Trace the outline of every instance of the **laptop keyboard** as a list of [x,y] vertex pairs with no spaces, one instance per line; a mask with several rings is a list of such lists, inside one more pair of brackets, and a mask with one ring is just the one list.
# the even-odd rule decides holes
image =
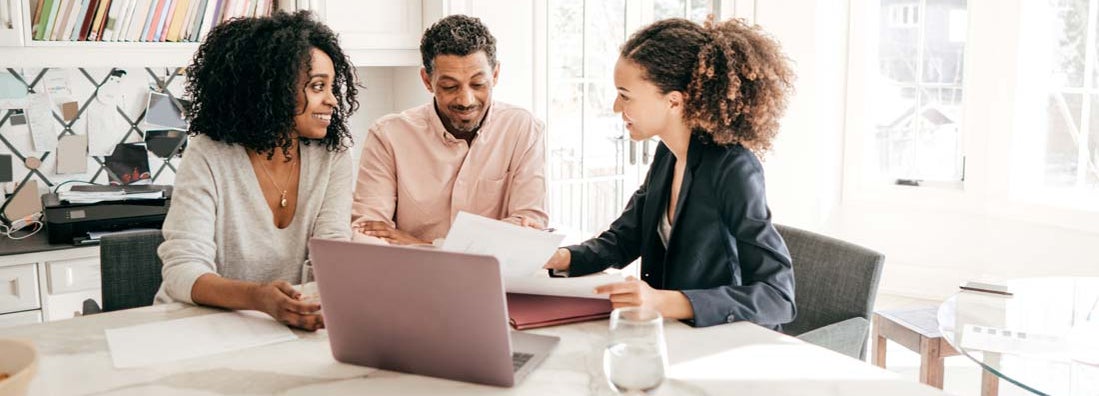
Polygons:
[[512,354],[513,366],[513,372],[517,372],[524,365],[534,356],[533,354],[516,352]]

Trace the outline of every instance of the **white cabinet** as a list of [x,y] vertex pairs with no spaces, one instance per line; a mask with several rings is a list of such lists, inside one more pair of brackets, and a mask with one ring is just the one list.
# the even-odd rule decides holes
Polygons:
[[22,0],[0,0],[0,46],[19,46],[23,44],[23,11]]
[[342,48],[350,50],[363,49],[381,49],[385,50],[418,49],[421,33],[424,29],[423,12],[423,3],[419,0],[387,1],[380,2],[335,0],[324,2],[322,10],[315,10],[330,28],[339,33]]
[[93,299],[101,305],[101,288],[98,246],[85,247],[0,256],[0,326],[33,323],[71,318],[82,312],[84,299]]
[[46,272],[48,276],[49,293],[53,295],[90,290],[100,288],[100,267],[98,257],[92,257],[46,262]]
[[30,324],[41,323],[42,319],[41,311],[37,310],[27,311],[9,314],[0,315],[0,328],[7,327]]
[[40,308],[38,288],[37,269],[34,263],[0,267],[0,314],[37,309]]

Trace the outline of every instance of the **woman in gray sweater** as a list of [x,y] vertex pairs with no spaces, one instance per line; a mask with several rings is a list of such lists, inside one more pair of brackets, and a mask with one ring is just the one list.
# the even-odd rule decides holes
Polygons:
[[306,245],[310,237],[348,239],[352,177],[351,161],[347,152],[351,143],[346,119],[358,107],[353,70],[333,32],[306,12],[292,14],[278,13],[270,17],[238,19],[217,26],[209,33],[187,70],[186,91],[193,101],[190,111],[190,143],[177,174],[172,205],[163,227],[165,242],[158,248],[163,264],[163,282],[156,302],[178,301],[225,308],[263,311],[283,323],[309,330],[324,328],[319,304],[303,301],[291,285],[301,281],[301,268],[307,257]]

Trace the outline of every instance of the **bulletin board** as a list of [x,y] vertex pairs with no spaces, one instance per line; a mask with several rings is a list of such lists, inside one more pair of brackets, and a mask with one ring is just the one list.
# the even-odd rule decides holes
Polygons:
[[[63,81],[67,86],[66,106],[50,106],[59,141],[68,135],[86,135],[87,139],[109,137],[109,142],[100,141],[98,145],[143,142],[150,127],[145,123],[147,102],[151,91],[163,94],[182,109],[178,93],[182,91],[183,69],[179,68],[43,69],[20,69],[6,68],[6,72],[25,87],[29,94],[48,89],[60,89],[56,86],[47,87],[46,80]],[[0,154],[11,154],[12,182],[4,183],[5,197],[16,197],[28,181],[36,180],[40,190],[37,194],[54,191],[55,187],[73,182],[108,184],[109,178],[105,152],[92,152],[91,145],[87,146],[85,172],[77,174],[58,174],[56,166],[57,150],[36,150],[29,138],[29,128],[16,122],[22,114],[24,121],[27,113],[18,109],[0,109]],[[169,184],[173,182],[181,152],[177,151],[164,159],[148,151],[150,176],[152,184]],[[111,91],[122,89],[124,99],[112,98],[115,102],[110,106],[103,105],[100,93],[107,84],[120,84]],[[112,120],[109,127],[99,127],[108,124],[94,123],[89,118],[102,119],[107,115]],[[34,168],[28,165],[28,158],[33,165],[36,159],[41,165]]]

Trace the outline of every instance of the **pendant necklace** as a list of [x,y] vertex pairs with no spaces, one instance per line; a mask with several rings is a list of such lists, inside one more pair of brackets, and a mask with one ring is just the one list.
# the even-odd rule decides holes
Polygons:
[[[280,200],[279,205],[283,208],[287,207],[288,202],[286,197],[287,193],[287,189],[282,188],[274,179],[267,169],[266,164],[261,162],[261,168],[271,183],[276,189],[281,191],[280,196]],[[285,183],[288,186],[294,170],[297,164],[296,159],[291,165],[291,169],[287,176]]]

